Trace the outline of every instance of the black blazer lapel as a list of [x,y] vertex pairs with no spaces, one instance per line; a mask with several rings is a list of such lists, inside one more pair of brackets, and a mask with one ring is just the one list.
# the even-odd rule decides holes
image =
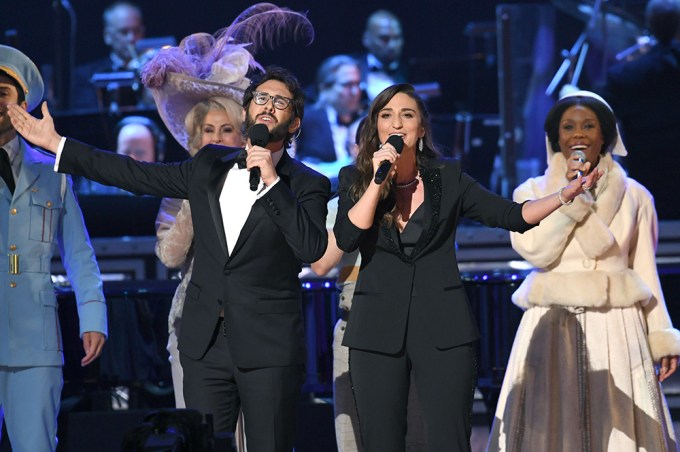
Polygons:
[[219,201],[223,186],[228,172],[233,166],[238,153],[232,153],[220,159],[211,169],[208,184],[207,195],[208,193],[208,201],[210,208],[210,215],[213,221],[216,232],[219,238],[220,246],[225,256],[229,256],[224,227]]
[[403,261],[410,262],[416,259],[418,255],[427,245],[431,240],[436,231],[441,208],[442,187],[441,184],[441,170],[438,168],[422,168],[420,171],[422,180],[424,185],[424,199],[423,204],[425,220],[423,230],[411,254],[408,255],[404,253],[400,244],[399,232],[395,223],[389,228],[385,225],[381,226],[382,233],[385,237],[389,245],[393,250]]
[[[232,255],[236,255],[246,242],[257,226],[260,224],[262,217],[266,215],[265,209],[257,200],[253,205],[244,225],[240,232],[239,237],[232,251]],[[277,173],[281,180],[277,183],[284,183],[290,186],[289,180],[290,166],[290,158],[284,148],[282,156],[276,167]]]
[[431,241],[436,232],[441,209],[442,190],[441,179],[441,170],[438,168],[421,168],[420,172],[424,187],[424,197],[423,206],[425,209],[425,219],[423,231],[411,254],[413,260]]

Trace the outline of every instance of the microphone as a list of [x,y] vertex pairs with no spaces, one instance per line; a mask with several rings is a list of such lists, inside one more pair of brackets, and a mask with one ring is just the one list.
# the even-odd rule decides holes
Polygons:
[[[264,147],[268,144],[270,136],[269,131],[266,125],[259,122],[251,127],[248,134],[248,138],[253,146],[257,146]],[[249,182],[251,191],[256,191],[260,181],[261,173],[259,167],[254,167],[250,169]]]
[[[392,164],[389,160],[383,160],[380,164],[378,169],[375,175],[374,181],[376,184],[380,184],[384,181],[388,174],[391,168]],[[387,138],[387,143],[392,145],[396,149],[397,154],[401,154],[404,144],[403,139],[398,135],[392,135]]]
[[[572,158],[575,158],[582,164],[586,162],[586,158],[585,154],[582,150],[578,149],[574,151],[573,151],[571,155]],[[577,178],[583,176],[582,171],[578,170],[580,171],[577,171]]]

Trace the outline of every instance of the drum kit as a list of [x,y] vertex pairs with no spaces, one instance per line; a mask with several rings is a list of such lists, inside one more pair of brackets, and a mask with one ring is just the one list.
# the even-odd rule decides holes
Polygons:
[[643,13],[646,2],[638,0],[632,1],[613,1],[597,0],[589,1],[567,0],[552,0],[551,3],[560,11],[584,23],[585,27],[571,48],[562,51],[563,62],[545,92],[550,96],[566,77],[566,83],[576,86],[583,70],[586,58],[590,49],[597,50],[600,57],[600,71],[603,75],[609,65],[625,61],[631,61],[643,55],[655,42],[653,37],[647,35],[644,25]]

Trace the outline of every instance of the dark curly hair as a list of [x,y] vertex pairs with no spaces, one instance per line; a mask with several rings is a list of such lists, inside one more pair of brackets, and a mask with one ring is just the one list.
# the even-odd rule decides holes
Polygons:
[[[294,114],[293,118],[298,118],[302,121],[304,114],[304,107],[305,97],[304,92],[297,78],[288,70],[284,68],[276,66],[268,66],[263,74],[253,80],[244,93],[242,105],[246,111],[253,98],[253,93],[260,86],[267,81],[271,80],[275,80],[284,84],[291,93],[292,97],[291,106]],[[288,133],[284,141],[286,148],[290,146],[295,135]]]

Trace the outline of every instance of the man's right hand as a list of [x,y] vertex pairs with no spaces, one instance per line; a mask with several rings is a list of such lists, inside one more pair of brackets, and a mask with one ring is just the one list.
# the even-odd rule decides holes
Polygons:
[[18,133],[31,143],[46,150],[56,154],[57,150],[62,137],[56,132],[53,119],[48,110],[46,102],[42,102],[41,109],[44,118],[39,120],[31,115],[23,108],[19,105],[15,104],[8,105],[8,111],[12,124]]

